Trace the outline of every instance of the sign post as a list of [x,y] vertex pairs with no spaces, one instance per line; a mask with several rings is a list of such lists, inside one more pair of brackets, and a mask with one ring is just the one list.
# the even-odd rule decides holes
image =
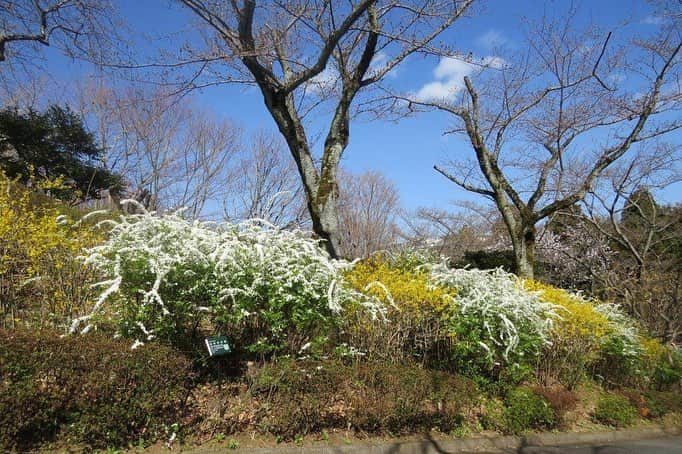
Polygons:
[[220,356],[228,354],[231,350],[226,337],[224,336],[213,336],[204,339],[210,356]]

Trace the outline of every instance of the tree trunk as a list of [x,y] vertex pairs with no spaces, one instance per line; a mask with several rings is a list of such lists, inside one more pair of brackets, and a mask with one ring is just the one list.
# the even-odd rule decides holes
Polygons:
[[297,167],[303,186],[307,201],[307,206],[312,222],[313,231],[324,243],[325,250],[334,258],[340,258],[340,237],[338,233],[338,212],[337,208],[338,192],[336,174],[340,157],[347,143],[348,130],[342,131],[345,143],[338,144],[334,142],[325,143],[325,147],[321,171],[318,171],[311,152],[303,126],[295,110],[292,96],[262,89],[264,100],[288,146]]
[[338,229],[338,212],[337,207],[338,191],[333,191],[327,196],[323,205],[317,205],[313,202],[308,201],[308,206],[313,226],[313,232],[323,240],[323,245],[332,258],[339,258],[341,249],[341,244]]
[[510,237],[513,248],[516,273],[520,278],[527,279],[533,279],[534,274],[536,231],[535,224],[536,220],[531,216],[515,213],[510,205],[493,172],[484,169],[485,176],[492,175],[489,179],[490,184],[494,190],[494,198]]
[[536,230],[534,226],[523,226],[522,230],[515,235],[515,239],[512,241],[513,245],[517,275],[521,278],[526,279],[534,279],[535,248]]

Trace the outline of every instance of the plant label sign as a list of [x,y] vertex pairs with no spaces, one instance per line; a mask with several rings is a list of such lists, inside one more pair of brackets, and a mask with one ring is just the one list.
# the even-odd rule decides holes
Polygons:
[[210,356],[220,356],[228,354],[231,350],[226,337],[224,336],[213,336],[204,339]]

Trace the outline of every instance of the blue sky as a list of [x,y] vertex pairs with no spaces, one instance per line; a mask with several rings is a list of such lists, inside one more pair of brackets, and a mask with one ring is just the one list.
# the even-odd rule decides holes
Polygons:
[[[443,114],[429,113],[397,122],[383,120],[371,121],[361,118],[352,123],[350,144],[344,156],[343,165],[352,171],[380,170],[397,185],[404,208],[413,209],[420,206],[445,207],[453,200],[478,200],[433,171],[433,165],[453,156],[471,153],[471,148],[460,138],[441,135],[450,122]],[[481,57],[494,56],[493,48],[500,46],[514,47],[522,45],[523,36],[520,26],[524,18],[536,20],[543,14],[550,14],[568,7],[568,1],[530,1],[489,0],[477,7],[473,16],[457,23],[444,38],[457,48]],[[183,31],[192,32],[188,13],[168,0],[116,0],[115,4],[120,8],[121,16],[135,35],[142,50],[152,55],[156,52],[157,38]],[[219,86],[195,93],[196,103],[235,121],[247,131],[275,130],[273,121],[265,109],[259,92],[255,89],[232,86]],[[639,29],[645,30],[657,26],[648,2],[631,0],[584,0],[580,6],[579,25],[595,24],[624,33]],[[390,82],[401,89],[414,92],[421,90],[438,90],[449,83],[447,67],[440,66],[437,58],[411,58],[398,69]],[[85,76],[92,71],[88,64],[63,58],[56,51],[47,49],[47,66],[56,82]],[[679,195],[669,191],[663,195],[668,202],[679,201]],[[618,27],[625,19],[633,23],[627,30]],[[448,74],[458,74],[455,69]]]

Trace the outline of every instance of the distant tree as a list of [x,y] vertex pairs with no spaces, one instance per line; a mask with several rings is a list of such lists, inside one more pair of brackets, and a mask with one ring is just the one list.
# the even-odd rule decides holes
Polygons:
[[470,258],[481,252],[498,253],[503,256],[507,255],[507,251],[511,252],[511,246],[504,225],[497,211],[488,207],[470,203],[456,203],[457,211],[422,207],[411,213],[404,213],[402,217],[402,228],[400,234],[406,243],[418,248],[428,248],[440,256],[446,257],[454,264],[461,266],[479,266],[477,261],[463,258],[468,254]]
[[295,164],[287,156],[286,146],[278,135],[260,131],[251,137],[250,145],[239,154],[237,161],[228,171],[227,191],[223,203],[225,217],[232,221],[256,218],[263,219],[285,229],[301,228],[309,224],[302,186],[296,174]]
[[593,228],[587,220],[583,219],[584,214],[578,206],[573,206],[552,216],[548,223],[541,227],[538,234],[536,268],[539,272],[537,278],[559,287],[584,291],[594,294],[599,293],[601,286],[601,282],[614,266],[615,255],[610,240],[598,230]]
[[339,210],[339,229],[341,240],[341,252],[344,257],[351,259],[367,257],[376,251],[392,249],[396,244],[398,237],[398,230],[397,221],[400,209],[400,203],[398,191],[394,184],[382,174],[376,171],[371,171],[360,174],[354,174],[342,171],[340,181]]
[[67,107],[52,106],[42,113],[31,110],[24,113],[14,109],[7,109],[0,111],[0,166],[9,177],[18,177],[26,183],[32,175],[49,178],[64,177],[68,188],[56,193],[59,197],[74,203],[100,197],[100,191],[106,189],[117,193],[122,187],[122,180],[120,176],[104,168],[102,164],[103,150],[99,147],[91,133],[87,131],[81,119]]
[[465,252],[463,257],[460,261],[455,263],[455,266],[460,267],[467,267],[481,269],[490,269],[501,268],[508,272],[515,273],[517,272],[515,265],[513,250],[472,250]]
[[230,164],[237,154],[241,138],[241,130],[228,120],[219,117],[212,112],[196,108],[186,98],[180,102],[163,89],[150,90],[138,87],[119,87],[84,83],[77,92],[79,109],[92,127],[104,149],[107,166],[125,177],[126,185],[123,196],[136,200],[150,210],[185,208],[186,216],[193,218],[203,215],[218,216],[222,202],[227,195]]
[[631,230],[644,229],[646,223],[654,223],[661,212],[661,208],[656,202],[652,193],[645,187],[638,187],[631,194],[627,195],[621,214],[620,224],[625,228]]

